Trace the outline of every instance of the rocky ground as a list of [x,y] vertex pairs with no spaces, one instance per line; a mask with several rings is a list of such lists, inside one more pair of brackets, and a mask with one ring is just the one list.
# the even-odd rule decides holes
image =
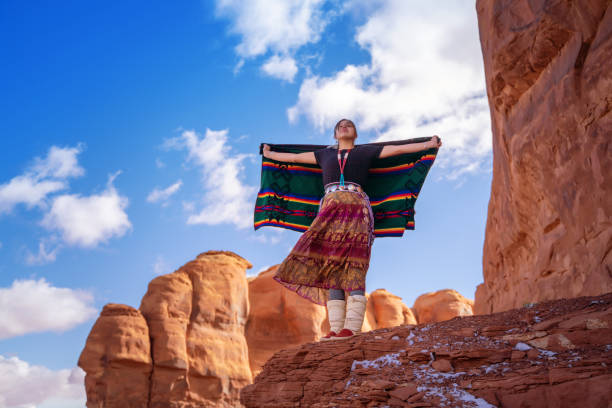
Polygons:
[[363,333],[350,339],[327,342],[313,342],[279,351],[265,365],[252,384],[241,390],[241,403],[248,407],[565,407],[612,407],[612,293],[600,296],[558,300],[526,305],[522,308],[496,314],[458,317],[444,322],[416,325],[405,325]]

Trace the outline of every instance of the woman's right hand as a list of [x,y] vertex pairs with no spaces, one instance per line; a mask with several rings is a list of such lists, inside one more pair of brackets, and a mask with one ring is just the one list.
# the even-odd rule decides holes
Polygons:
[[263,156],[267,158],[268,157],[267,154],[268,153],[270,152],[270,146],[266,144],[264,144],[263,147]]

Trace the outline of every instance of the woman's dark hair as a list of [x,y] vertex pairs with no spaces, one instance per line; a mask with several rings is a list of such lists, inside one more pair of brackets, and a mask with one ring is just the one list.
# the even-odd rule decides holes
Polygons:
[[339,127],[342,122],[345,121],[349,122],[353,127],[355,130],[355,134],[357,138],[357,131],[354,122],[348,119],[344,118],[344,119],[339,120],[336,124],[334,128],[334,139],[336,139],[336,134]]

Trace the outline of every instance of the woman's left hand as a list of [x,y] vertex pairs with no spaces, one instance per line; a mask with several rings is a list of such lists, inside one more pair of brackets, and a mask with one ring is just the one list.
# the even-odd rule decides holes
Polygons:
[[431,141],[427,142],[429,144],[430,148],[438,148],[442,146],[442,142],[439,136],[434,134]]

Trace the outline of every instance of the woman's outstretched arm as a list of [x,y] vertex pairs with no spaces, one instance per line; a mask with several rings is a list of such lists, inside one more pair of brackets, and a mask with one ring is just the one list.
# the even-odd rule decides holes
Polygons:
[[286,162],[296,163],[313,164],[317,164],[316,158],[314,152],[294,153],[287,153],[271,151],[270,146],[264,143],[263,148],[263,156],[271,159]]
[[430,141],[418,143],[410,143],[398,145],[388,145],[384,146],[378,158],[383,158],[395,155],[415,152],[432,148],[439,148],[442,144],[441,140],[436,134]]

